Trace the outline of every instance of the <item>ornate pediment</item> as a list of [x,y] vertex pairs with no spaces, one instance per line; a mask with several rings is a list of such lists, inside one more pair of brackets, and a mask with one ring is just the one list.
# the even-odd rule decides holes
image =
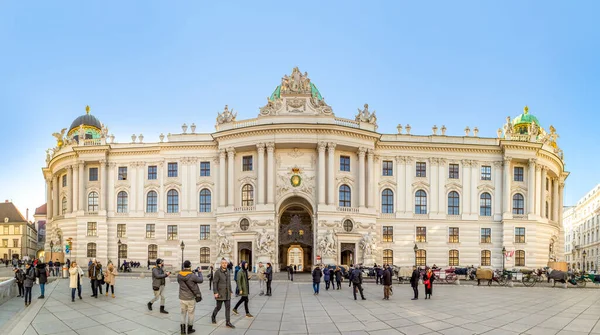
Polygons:
[[343,176],[338,176],[336,179],[339,185],[340,184],[351,184],[354,182],[354,178],[350,175],[345,175]]
[[413,183],[412,185],[413,189],[421,189],[419,188],[429,189],[430,186],[429,183],[426,182],[426,180],[418,180],[414,182]]
[[522,185],[516,184],[518,185],[512,185],[511,189],[511,193],[520,192],[518,193],[523,193],[527,192],[527,188]]
[[446,189],[457,189],[461,190],[462,188],[462,184],[455,182],[449,182],[445,184]]
[[307,174],[298,167],[296,166],[284,174],[278,174],[277,187],[277,195],[281,196],[289,192],[296,193],[301,192],[312,196],[314,192],[315,184],[315,176]]
[[486,183],[476,186],[478,187],[477,188],[480,192],[482,191],[493,192],[495,188],[494,187],[493,185]]

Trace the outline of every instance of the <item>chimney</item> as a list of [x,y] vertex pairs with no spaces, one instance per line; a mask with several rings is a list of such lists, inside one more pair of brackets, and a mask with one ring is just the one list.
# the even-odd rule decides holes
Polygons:
[[29,215],[29,210],[27,207],[26,212],[26,221],[28,221]]

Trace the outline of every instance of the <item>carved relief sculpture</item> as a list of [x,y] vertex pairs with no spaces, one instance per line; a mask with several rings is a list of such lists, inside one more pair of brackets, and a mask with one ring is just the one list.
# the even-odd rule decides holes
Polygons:
[[264,255],[268,255],[270,256],[273,252],[273,250],[274,238],[272,234],[269,234],[263,227],[262,232],[259,232],[256,241],[256,249],[259,254]]
[[336,247],[335,238],[332,230],[328,229],[324,236],[320,239],[319,244],[319,250],[322,256],[332,256],[336,254]]
[[371,256],[374,252],[376,248],[376,237],[371,233],[373,232],[368,232],[370,233],[365,234],[362,239],[361,242],[361,248],[363,249],[364,257],[366,257]]
[[219,252],[218,256],[229,255],[232,251],[232,247],[231,243],[227,237],[223,227],[219,227],[217,231],[217,244]]

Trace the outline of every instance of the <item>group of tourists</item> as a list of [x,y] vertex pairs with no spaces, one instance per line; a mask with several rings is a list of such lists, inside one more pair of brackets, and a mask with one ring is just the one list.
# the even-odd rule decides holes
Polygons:
[[40,286],[40,295],[38,299],[45,299],[45,286],[48,280],[49,274],[49,270],[46,264],[41,262],[36,262],[36,265],[32,262],[26,262],[24,270],[18,267],[13,268],[14,275],[18,288],[19,293],[18,296],[24,298],[25,307],[28,307],[31,303],[33,286],[37,281]]
[[419,267],[414,267],[413,272],[411,276],[410,282],[412,289],[413,287],[414,297],[410,300],[418,300],[419,291],[418,290],[419,282],[423,283],[425,290],[425,299],[431,299],[432,290],[432,286],[435,279],[435,275],[433,273],[431,268],[425,267],[423,274]]

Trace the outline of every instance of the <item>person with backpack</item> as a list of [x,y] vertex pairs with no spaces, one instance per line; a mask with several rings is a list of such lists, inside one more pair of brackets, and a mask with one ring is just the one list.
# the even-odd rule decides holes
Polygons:
[[250,314],[248,306],[249,300],[249,285],[248,264],[246,261],[242,261],[241,265],[241,269],[238,273],[236,283],[239,288],[239,295],[241,295],[240,299],[237,303],[232,310],[234,314],[239,315],[237,309],[243,302],[247,318],[253,318],[253,315]]
[[313,285],[314,295],[318,295],[319,294],[320,282],[322,275],[322,271],[320,267],[320,266],[317,265],[313,271],[312,273]]
[[186,334],[186,324],[187,326],[187,335],[196,332],[193,327],[195,312],[195,305],[202,300],[202,296],[198,284],[204,283],[201,271],[195,274],[191,271],[191,262],[187,259],[183,264],[183,270],[178,273],[177,280],[179,287],[179,295],[181,310],[181,319],[180,328],[181,334]]
[[164,260],[160,259],[156,259],[156,265],[152,271],[152,286],[154,294],[154,298],[149,302],[147,304],[148,310],[152,311],[152,304],[160,298],[160,313],[165,314],[169,314],[165,309],[165,298],[163,294],[166,282],[166,277],[170,276],[171,272],[167,272],[165,273],[163,269],[164,265]]
[[23,286],[25,278],[24,272],[20,269],[15,267],[13,270],[15,274],[14,273],[14,277],[16,281],[18,287],[18,291],[19,291],[18,297],[23,297],[24,295],[24,286]]
[[45,297],[45,286],[47,282],[47,278],[49,274],[45,264],[41,262],[37,264],[35,271],[36,276],[38,279],[40,287],[40,295],[37,299],[44,299]]
[[349,279],[350,283],[353,287],[353,290],[354,300],[357,300],[357,290],[359,291],[361,296],[362,300],[367,300],[364,296],[362,285],[363,281],[362,272],[357,264],[355,267],[350,274]]

